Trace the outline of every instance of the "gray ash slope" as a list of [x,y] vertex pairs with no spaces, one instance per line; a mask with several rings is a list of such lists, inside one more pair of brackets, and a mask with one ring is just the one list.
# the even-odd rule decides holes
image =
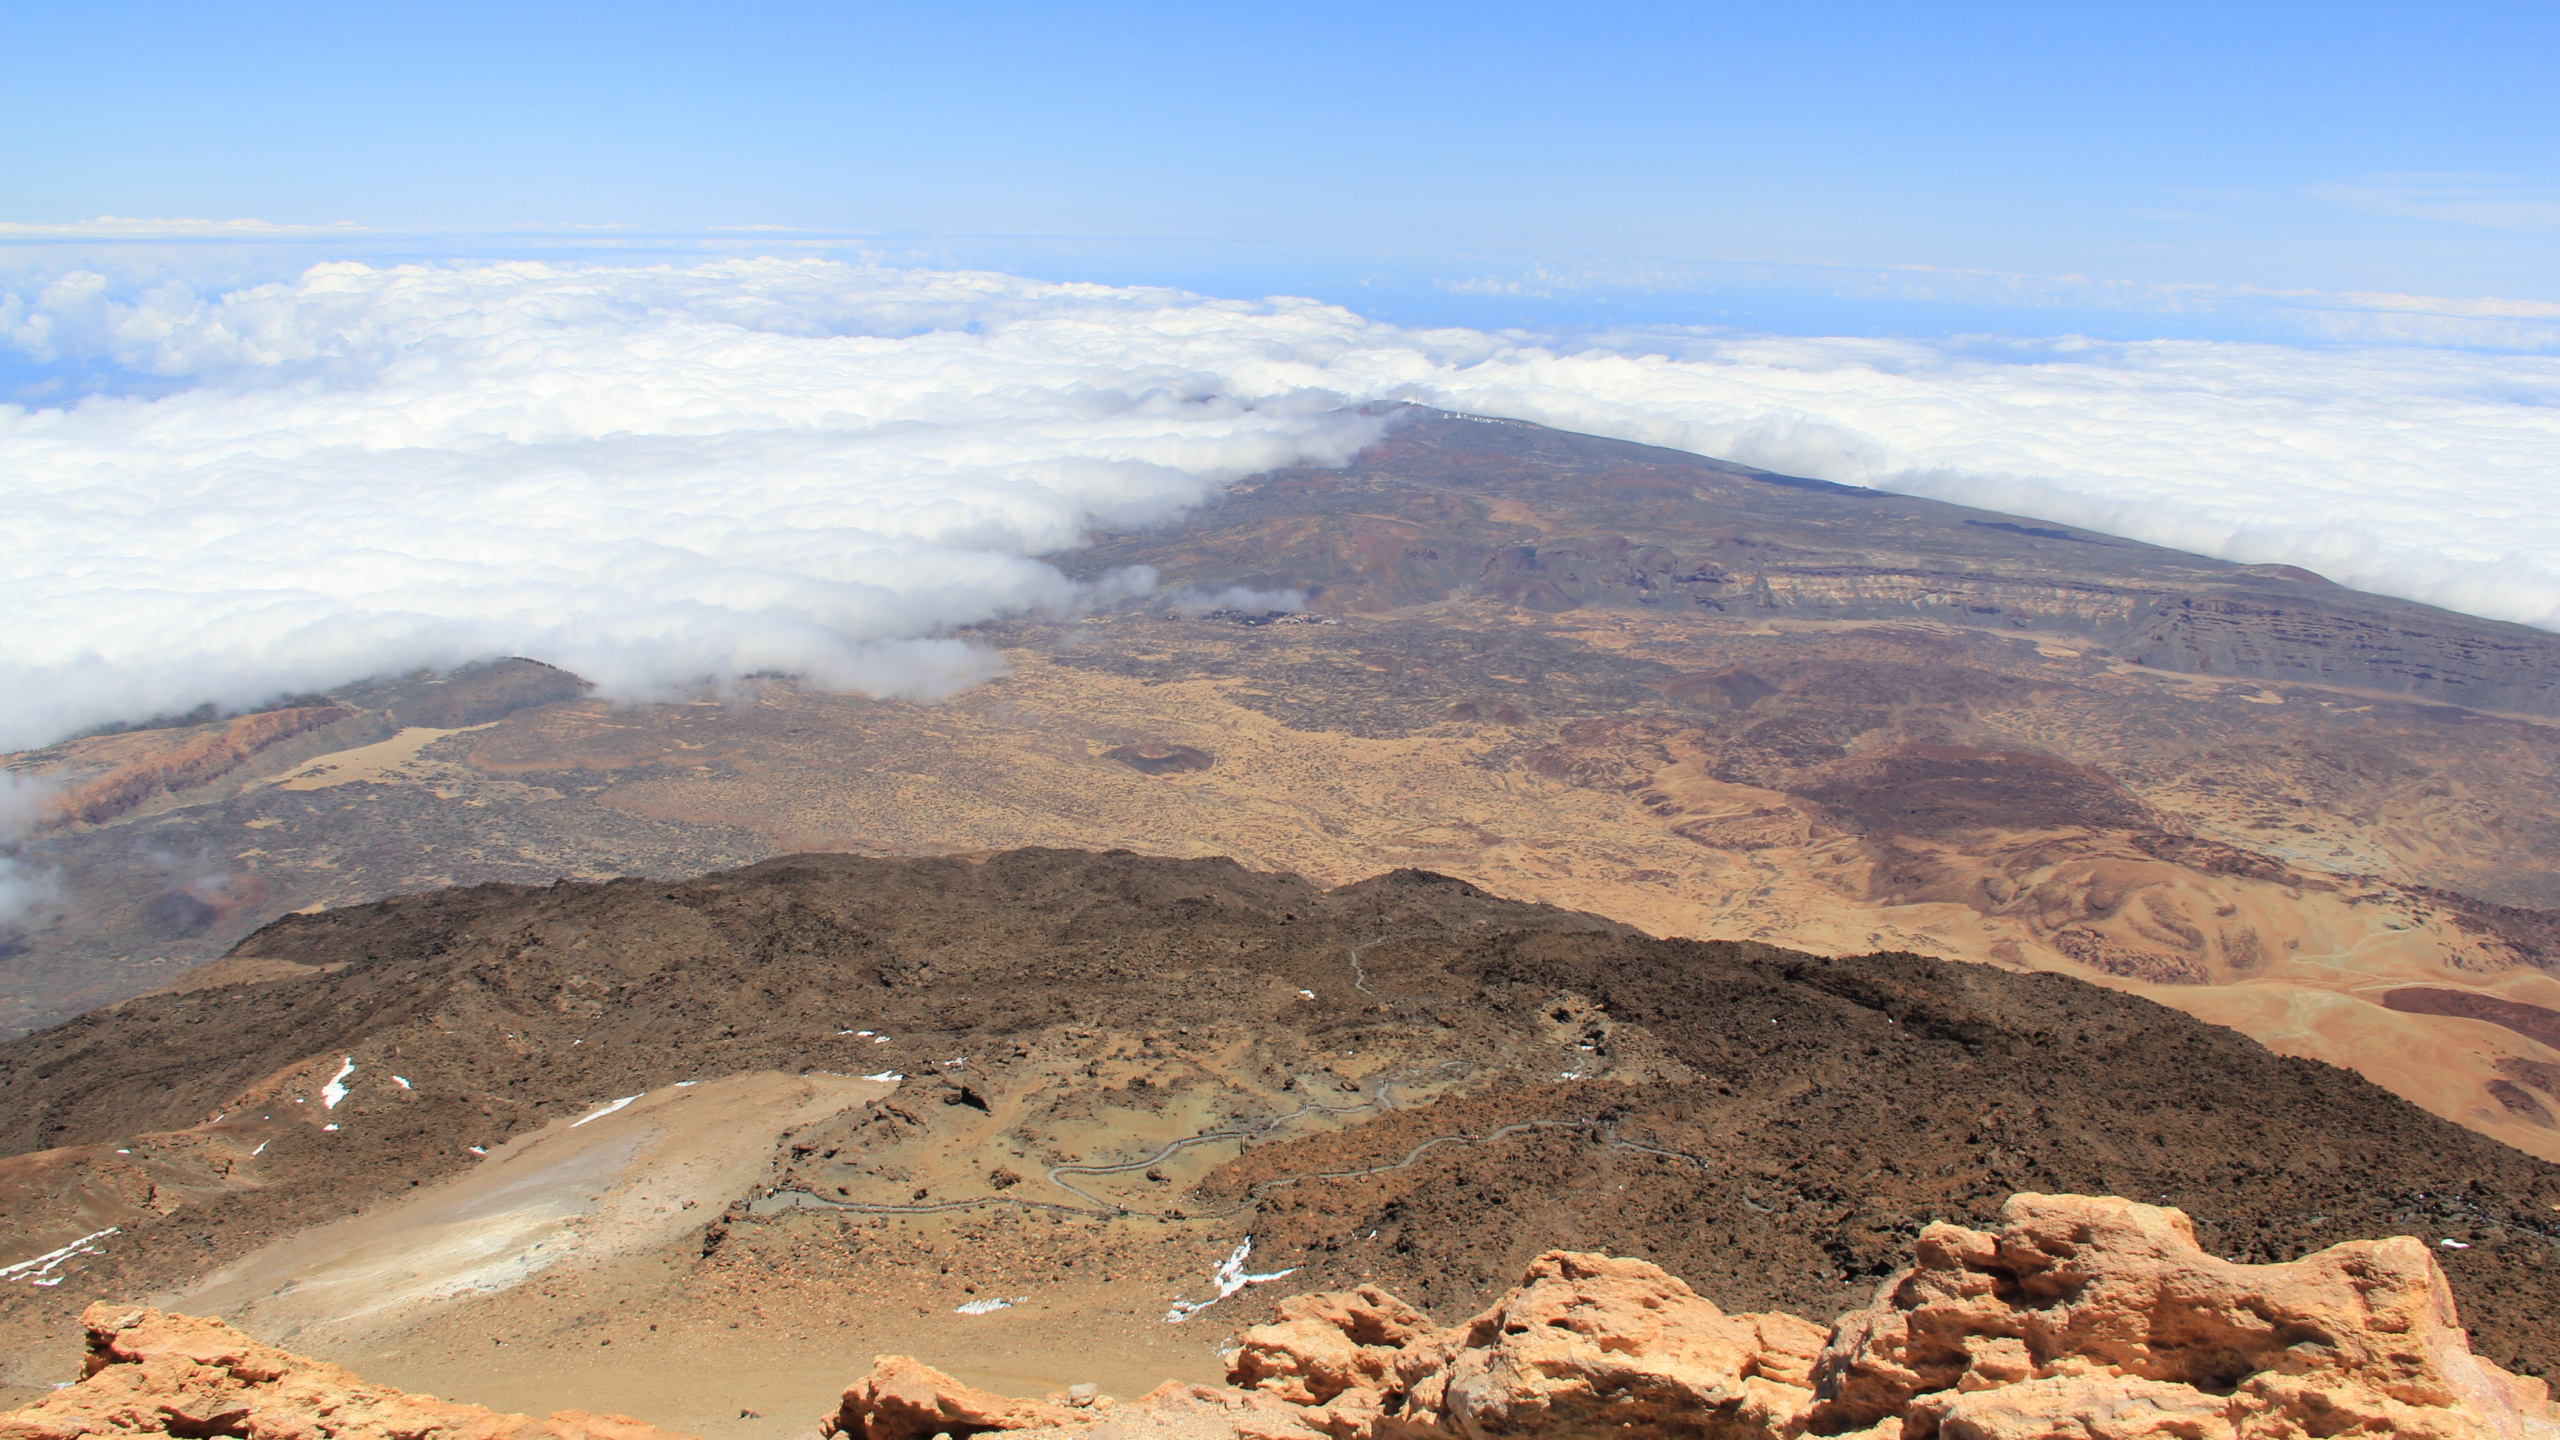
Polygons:
[[[2435,1118],[2348,1073],[2272,1054],[2239,1034],[2079,981],[1886,954],[1827,960],[1757,945],[1655,940],[1589,915],[1502,901],[1446,878],[1407,870],[1332,891],[1226,863],[1035,849],[972,859],[789,858],[681,884],[640,881],[448,890],[277,922],[240,953],[327,967],[283,980],[143,998],[0,1046],[0,1135],[13,1153],[184,1129],[279,1068],[344,1053],[393,1064],[437,1099],[376,1116],[363,1092],[348,1101],[349,1139],[296,1127],[268,1181],[145,1218],[75,1286],[0,1300],[15,1311],[170,1286],[267,1239],[459,1169],[464,1149],[651,1085],[759,1069],[932,1072],[940,1061],[1091,1024],[1171,1038],[1200,1025],[1239,1028],[1316,1068],[1351,1051],[1381,1065],[1469,1059],[1477,1073],[1460,1091],[1335,1133],[1254,1145],[1198,1187],[1202,1209],[1243,1198],[1258,1257],[1308,1289],[1374,1278],[1454,1316],[1508,1282],[1536,1249],[1564,1245],[1655,1255],[1727,1306],[1827,1314],[1860,1302],[1928,1219],[1983,1222],[2010,1189],[2118,1193],[2188,1208],[2222,1254],[2281,1259],[2340,1240],[2400,1233],[2459,1240],[2446,1269],[2484,1354],[2533,1374],[2560,1368],[2560,1169]],[[733,1211],[718,1221],[720,1246],[791,1252],[803,1268],[852,1265],[827,1229]],[[1252,1191],[1259,1182],[1398,1155],[1432,1134],[1482,1134],[1528,1118],[1590,1122],[1441,1150],[1400,1172]],[[45,1195],[0,1196],[0,1216],[19,1229],[43,1218]],[[1699,1164],[1601,1143],[1613,1135],[1704,1158]],[[1596,1079],[1560,1080],[1556,1064],[1586,1053]],[[1608,1067],[1638,1053],[1652,1058],[1621,1085]],[[835,1032],[857,1025],[891,1032],[891,1046]]]

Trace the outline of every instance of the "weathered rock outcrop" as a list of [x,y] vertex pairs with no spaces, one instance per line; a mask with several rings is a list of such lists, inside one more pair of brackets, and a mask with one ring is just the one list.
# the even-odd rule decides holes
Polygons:
[[876,1356],[873,1370],[844,1391],[837,1410],[819,1422],[819,1434],[851,1440],[925,1440],[943,1433],[958,1439],[987,1431],[1044,1428],[1071,1424],[1080,1417],[1066,1406],[1004,1396],[971,1387],[906,1355]]
[[1230,1364],[1231,1380],[1312,1407],[1309,1422],[1337,1437],[1419,1440],[1426,1436],[1519,1434],[1708,1440],[1727,1435],[1770,1433],[1810,1401],[1810,1370],[1825,1340],[1823,1329],[1790,1315],[1730,1315],[1647,1261],[1557,1252],[1534,1261],[1522,1284],[1463,1327],[1434,1334],[1420,1315],[1375,1286],[1345,1295],[1302,1296],[1282,1303],[1278,1323],[1248,1330]]
[[845,1391],[837,1410],[821,1420],[813,1433],[828,1440],[962,1440],[995,1432],[1029,1432],[1021,1440],[1300,1440],[1326,1440],[1301,1406],[1259,1391],[1169,1381],[1126,1405],[1096,1394],[1093,1386],[1081,1384],[1037,1402],[975,1389],[906,1355],[875,1356],[873,1371]]
[[2240,1265],[2205,1254],[2183,1212],[2113,1199],[2020,1194],[2007,1202],[1997,1234],[1934,1224],[1918,1239],[1918,1266],[1886,1285],[1870,1309],[1843,1317],[1817,1365],[1813,1428],[1832,1432],[1898,1419],[1900,1435],[2148,1434],[2521,1436],[2555,1421],[2544,1383],[2512,1376],[2472,1355],[2440,1267],[2422,1243],[2409,1237],[2344,1243],[2287,1264]]
[[625,1417],[565,1409],[542,1420],[370,1385],[341,1368],[258,1343],[222,1322],[102,1303],[84,1313],[89,1353],[82,1381],[0,1418],[0,1440],[69,1440],[83,1436],[241,1437],[245,1440],[692,1440],[687,1436]]
[[2516,1377],[2472,1355],[2436,1259],[2415,1239],[2349,1242],[2288,1264],[2242,1265],[2205,1254],[2182,1212],[2118,1199],[2017,1194],[1996,1234],[1940,1224],[1923,1231],[1916,1266],[1884,1284],[1870,1308],[1844,1316],[1829,1333],[1790,1315],[1728,1315],[1649,1262],[1556,1252],[1539,1258],[1519,1287],[1463,1326],[1434,1333],[1411,1308],[1377,1288],[1285,1301],[1278,1322],[1248,1331],[1230,1366],[1235,1384],[1303,1406],[1310,1424],[1341,1440],[1473,1440],[1532,1435],[1542,1440],[1684,1440],[1853,1434],[1878,1440],[2019,1440],[2047,1436],[2268,1440],[2347,1435],[2560,1440],[2560,1416],[2542,1382]]
[[[2542,1381],[2518,1378],[2472,1355],[2436,1258],[2414,1238],[2348,1242],[2287,1264],[2241,1265],[2205,1254],[2183,1212],[2112,1198],[2016,1194],[1993,1233],[1935,1224],[1919,1237],[1917,1263],[1828,1330],[1784,1313],[1730,1315],[1650,1262],[1560,1251],[1539,1257],[1519,1285],[1465,1325],[1444,1329],[1378,1286],[1285,1299],[1274,1322],[1247,1330],[1228,1364],[1233,1389],[1170,1386],[1111,1412],[1118,1436],[1360,1440],[1789,1440],[1812,1435],[1874,1440],[2137,1440],[2308,1440],[2312,1437],[2422,1437],[2426,1440],[2560,1440],[2560,1418]],[[879,1440],[1090,1424],[1095,1416],[973,1392],[903,1357],[885,1357],[827,1429]]]
[[240,716],[220,728],[173,736],[174,744],[145,750],[65,788],[36,825],[41,831],[75,823],[94,824],[113,819],[163,794],[180,791],[217,781],[269,747],[356,715],[358,711],[342,705],[312,705],[277,709]]

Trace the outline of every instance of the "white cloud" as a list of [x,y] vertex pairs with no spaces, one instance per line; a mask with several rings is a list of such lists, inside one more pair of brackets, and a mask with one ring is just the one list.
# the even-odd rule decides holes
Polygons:
[[0,222],[0,240],[68,240],[269,239],[281,237],[338,236],[361,232],[361,228],[348,221],[329,225],[291,225],[248,219],[221,221],[202,219],[156,219],[103,216],[87,221],[52,223]]
[[2547,179],[2513,175],[2408,172],[2371,175],[2308,187],[2303,192],[2312,198],[2375,214],[2503,230],[2535,230],[2560,228],[2560,188]]
[[0,771],[0,948],[12,941],[22,925],[59,902],[62,891],[57,870],[29,865],[5,851],[35,826],[59,788],[44,777],[18,772]]
[[1455,295],[1543,300],[1686,296],[1767,312],[1776,296],[1905,322],[1916,312],[2042,316],[2022,323],[2052,326],[2167,322],[2192,330],[2201,324],[2217,337],[2536,352],[2560,352],[2560,303],[2490,297],[2457,298],[2372,292],[2332,292],[2179,282],[2149,282],[1910,265],[1882,267],[1753,262],[1607,262],[1537,264],[1521,271],[1437,279],[1433,288]]
[[1518,351],[1440,378],[1428,389],[1436,403],[1716,454],[1767,468],[2031,515],[2233,560],[2298,564],[2354,586],[2560,630],[2560,514],[2548,501],[2560,487],[2560,359],[2406,348],[2304,348],[2212,341],[2050,342],[2031,346],[1830,339],[1736,339],[1663,334],[1610,337],[1606,347],[1569,355]]
[[[1569,351],[1466,331],[1404,331],[1306,300],[1249,302],[992,275],[763,258],[674,267],[320,265],[293,281],[210,295],[173,280],[134,294],[83,273],[54,274],[0,299],[0,342],[42,360],[116,365],[184,387],[160,399],[94,397],[73,408],[0,412],[0,614],[0,747],[31,743],[101,720],[334,684],[359,674],[493,653],[532,653],[629,695],[777,669],[870,692],[934,696],[982,679],[991,662],[947,636],[955,626],[1001,613],[1074,607],[1095,600],[1042,561],[1095,526],[1168,517],[1235,477],[1283,463],[1344,459],[1376,431],[1344,401],[1400,398],[1673,445],[1797,473],[1940,495],[2244,560],[2299,563],[2355,584],[2560,629],[2560,522],[2543,501],[2560,477],[2560,362],[2543,357],[2201,342],[1997,344],[1625,334]],[[2542,320],[2474,305],[2469,318]]]
[[44,775],[17,771],[0,771],[0,845],[16,841],[30,832],[50,808],[59,791],[59,784]]
[[2560,352],[2560,304],[2492,297],[2456,298],[2353,291],[2336,295],[2297,295],[2272,297],[2301,333],[2315,339],[2356,344],[2410,345],[2521,352]]
[[20,930],[60,904],[62,896],[59,873],[55,870],[36,867],[10,856],[0,855],[0,954],[13,941]]
[[1092,598],[1035,557],[1072,545],[1096,522],[1146,522],[1198,501],[1224,480],[1283,463],[1343,459],[1378,426],[1301,384],[1360,340],[1356,321],[1309,302],[1247,304],[998,277],[761,260],[672,268],[318,266],[296,281],[207,298],[173,286],[125,300],[76,272],[0,309],[16,347],[41,357],[94,357],[195,384],[157,401],[95,397],[71,409],[0,410],[0,545],[27,562],[0,573],[0,746],[34,742],[104,719],[333,684],[362,673],[491,653],[534,653],[630,696],[703,679],[782,670],[869,692],[936,696],[985,677],[989,659],[940,634],[1005,611],[1070,608]]
[[1187,588],[1163,597],[1163,602],[1177,614],[1193,617],[1224,611],[1263,613],[1274,611],[1300,612],[1309,598],[1304,590],[1288,589],[1267,591],[1234,584],[1215,591]]

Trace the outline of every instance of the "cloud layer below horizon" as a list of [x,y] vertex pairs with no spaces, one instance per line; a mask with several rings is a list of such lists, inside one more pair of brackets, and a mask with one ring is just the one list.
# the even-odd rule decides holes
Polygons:
[[2231,558],[2294,563],[2369,589],[2560,630],[2560,359],[2419,349],[2310,349],[2204,341],[2007,344],[1721,337],[1687,330],[1605,336],[1567,348],[1472,331],[1402,331],[1329,306],[803,260],[747,259],[678,267],[320,265],[293,281],[210,295],[176,284],[118,297],[101,278],[74,271],[0,297],[0,347],[41,363],[109,364],[180,387],[158,398],[95,396],[69,408],[0,407],[0,604],[16,623],[0,644],[0,750],[211,699],[234,706],[369,674],[503,653],[537,655],[634,697],[770,670],[878,694],[935,697],[991,673],[950,631],[999,614],[1066,610],[1147,589],[1143,574],[1080,588],[1043,561],[1097,526],[1161,520],[1255,470],[1344,460],[1378,432],[1354,402],[1407,400],[1675,446],[1798,474],[1929,494]]

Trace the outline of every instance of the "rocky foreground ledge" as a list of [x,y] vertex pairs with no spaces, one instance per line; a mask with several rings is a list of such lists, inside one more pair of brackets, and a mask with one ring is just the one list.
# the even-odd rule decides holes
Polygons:
[[[2513,1375],[2473,1355],[2436,1258],[2412,1237],[2343,1243],[2290,1263],[2246,1266],[2204,1254],[2184,1213],[2113,1198],[2015,1194],[1995,1232],[1932,1224],[1918,1238],[1917,1263],[1828,1329],[1785,1313],[1729,1315],[1657,1266],[1638,1260],[1553,1251],[1483,1314],[1447,1329],[1378,1287],[1289,1298],[1231,1354],[1227,1387],[1170,1384],[1123,1403],[1079,1387],[1038,1402],[976,1391],[906,1356],[882,1356],[814,1432],[827,1440],[956,1440],[1000,1430],[1017,1440],[1780,1440],[1812,1435],[1877,1440],[2133,1440],[2256,1440],[2396,1436],[2449,1440],[2560,1440],[2560,1413],[2543,1381]],[[340,1369],[258,1344],[221,1323],[101,1304],[87,1312],[91,1355],[83,1381],[0,1419],[0,1440],[132,1435],[255,1440],[680,1440],[643,1422],[566,1410],[541,1421],[372,1387]]]

